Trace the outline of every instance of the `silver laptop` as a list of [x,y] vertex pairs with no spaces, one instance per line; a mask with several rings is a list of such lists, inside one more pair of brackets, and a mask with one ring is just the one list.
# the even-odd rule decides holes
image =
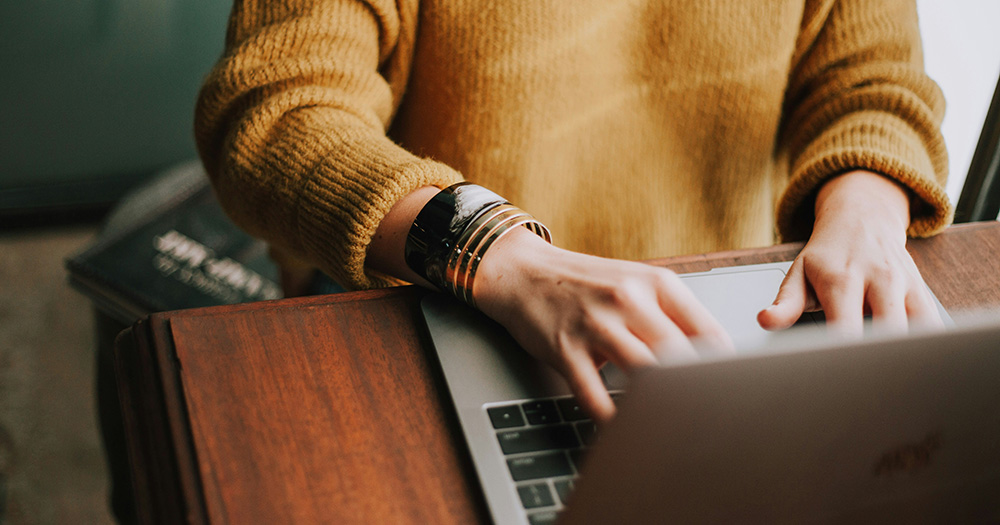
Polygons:
[[[566,507],[584,464],[598,472],[589,482],[617,484],[623,478],[643,480],[628,473],[630,467],[614,459],[600,459],[615,453],[598,451],[592,459],[586,450],[597,441],[594,426],[580,410],[559,374],[522,351],[501,326],[443,295],[429,295],[423,302],[424,315],[495,523],[552,523]],[[763,331],[756,323],[756,313],[771,302],[790,263],[780,263],[729,268],[682,276],[702,302],[726,326],[743,355],[727,362],[738,368],[781,347],[782,336]],[[627,437],[615,438],[614,428],[626,428],[629,404],[641,405],[657,391],[639,381],[631,386],[621,416],[601,433],[600,443],[614,443],[600,449],[618,451],[621,458],[644,462],[648,460],[635,456]],[[656,401],[673,404],[689,418],[724,422],[735,416],[733,411],[717,407],[700,407],[686,394]],[[667,466],[687,456],[695,463],[713,463],[711,448],[661,449],[656,452],[659,463]],[[727,434],[718,453],[748,449],[770,451],[766,438],[743,439],[739,434]],[[644,430],[638,433],[648,438],[654,429],[664,432],[687,425],[687,419],[675,417],[631,426]],[[602,370],[608,389],[619,394],[625,392],[625,376],[611,367]],[[711,392],[716,381],[719,392],[733,387],[731,376],[707,374],[710,380],[703,386]],[[817,330],[792,344],[804,348],[820,346],[827,335]],[[734,472],[749,471],[767,465],[749,455],[736,464]],[[699,363],[674,373],[695,374],[721,364]],[[594,504],[605,507],[614,514],[619,506],[610,494]],[[811,396],[808,383],[801,384],[804,391],[793,394],[806,402]],[[736,511],[738,504],[713,499],[713,504]],[[883,387],[895,384],[888,373]],[[820,509],[804,510],[805,515],[817,515]],[[779,363],[774,372],[780,376],[785,368]],[[621,464],[623,470],[614,471],[609,463]],[[778,429],[787,431],[787,425],[756,430]],[[928,355],[943,355],[929,349]],[[816,414],[828,409],[815,407]],[[642,380],[655,385],[656,379]],[[991,434],[1000,442],[1000,433]],[[903,403],[897,396],[890,401]],[[709,498],[711,490],[700,495]],[[750,395],[740,399],[758,399]]]

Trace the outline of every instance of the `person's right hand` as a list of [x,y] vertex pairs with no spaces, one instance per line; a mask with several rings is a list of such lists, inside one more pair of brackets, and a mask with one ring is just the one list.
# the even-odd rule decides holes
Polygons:
[[474,293],[477,306],[486,314],[503,325],[528,352],[550,364],[564,376],[582,407],[599,422],[607,421],[614,413],[614,406],[597,370],[608,360],[627,372],[656,363],[658,357],[665,360],[696,355],[689,338],[704,338],[723,348],[732,349],[732,343],[724,329],[672,271],[640,263],[589,256],[554,247],[524,228],[516,228],[495,243],[484,256],[476,277]]
[[[733,345],[722,327],[672,271],[644,264],[589,256],[553,247],[525,228],[516,227],[491,245],[478,268],[473,292],[476,304],[485,314],[502,324],[529,353],[555,367],[566,379],[583,408],[598,421],[607,421],[615,410],[597,369],[609,359],[627,372],[657,361],[696,356],[689,338],[697,337],[716,341],[714,346],[731,349]],[[366,264],[374,270],[429,287],[434,287],[408,267],[403,257],[406,237],[418,213],[439,190],[430,186],[419,188],[395,203],[380,223],[368,249]]]

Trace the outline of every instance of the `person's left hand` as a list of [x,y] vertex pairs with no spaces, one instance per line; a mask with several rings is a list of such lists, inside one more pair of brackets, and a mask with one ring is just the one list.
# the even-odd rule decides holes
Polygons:
[[864,171],[852,171],[830,180],[820,189],[815,202],[816,216],[813,231],[807,243],[790,268],[779,290],[774,304],[758,314],[758,322],[767,330],[788,328],[806,311],[823,310],[830,329],[851,336],[861,336],[863,328],[863,316],[870,313],[874,327],[896,332],[906,332],[909,326],[919,324],[939,327],[942,323],[933,300],[905,246],[909,215],[909,202],[905,191],[893,181],[875,173]]

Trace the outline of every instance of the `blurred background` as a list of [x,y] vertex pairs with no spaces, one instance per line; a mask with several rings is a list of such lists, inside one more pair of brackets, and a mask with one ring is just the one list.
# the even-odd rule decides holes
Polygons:
[[[107,507],[107,474],[100,447],[94,405],[94,329],[91,302],[68,287],[63,260],[92,242],[108,209],[128,190],[159,171],[195,157],[192,130],[193,106],[199,83],[221,51],[230,2],[217,0],[25,0],[0,3],[0,187],[0,524],[111,523]],[[949,196],[957,203],[1000,72],[1000,34],[993,25],[1000,19],[1000,2],[993,0],[918,1],[928,72],[943,89],[949,104],[943,128],[950,155]]]
[[95,338],[94,317],[89,300],[68,287],[64,259],[94,241],[104,214],[125,192],[165,168],[196,157],[192,129],[193,104],[202,78],[221,54],[230,0],[18,0],[0,3],[0,171],[0,524],[89,524],[112,523],[107,504],[107,475],[98,432],[94,390]]

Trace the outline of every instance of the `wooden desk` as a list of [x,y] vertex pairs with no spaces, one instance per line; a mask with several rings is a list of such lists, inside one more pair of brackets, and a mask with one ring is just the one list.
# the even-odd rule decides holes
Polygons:
[[[420,289],[404,288],[154,314],[119,337],[116,360],[140,512],[149,522],[274,523],[460,523],[490,521],[456,420],[419,311]],[[948,310],[1000,306],[1000,222],[958,226],[931,240],[912,241],[909,248],[928,283]],[[658,263],[680,272],[704,271],[714,267],[791,260],[802,245],[793,244],[761,249],[664,259]]]

